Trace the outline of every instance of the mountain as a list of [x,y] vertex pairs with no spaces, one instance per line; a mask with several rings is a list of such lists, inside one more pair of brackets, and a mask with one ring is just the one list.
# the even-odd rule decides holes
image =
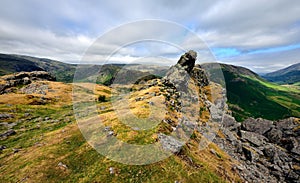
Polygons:
[[[281,86],[273,83],[268,82],[255,73],[250,70],[246,68],[231,65],[221,64],[221,68],[223,72],[225,83],[220,83],[226,86],[227,92],[227,96],[229,105],[229,109],[233,112],[233,116],[239,121],[242,121],[250,117],[258,118],[262,118],[272,120],[276,120],[286,118],[291,116],[300,117],[300,111],[299,113],[300,103],[300,93],[297,89],[290,87]],[[220,78],[218,77],[211,77],[214,78]],[[214,82],[220,82],[219,80]]]
[[19,55],[0,54],[0,75],[11,74],[17,72],[26,71],[24,72],[39,71],[46,71],[54,75],[58,81],[67,82],[72,82],[73,80],[74,73],[76,68],[76,65],[70,64],[43,58],[39,58],[20,55]]
[[268,80],[268,81],[275,82],[281,84],[292,84],[300,82],[300,63],[298,63],[283,69],[270,73],[267,74],[262,76],[264,78]]

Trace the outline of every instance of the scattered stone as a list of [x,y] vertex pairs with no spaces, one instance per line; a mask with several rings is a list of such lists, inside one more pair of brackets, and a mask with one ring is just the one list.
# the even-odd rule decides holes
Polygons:
[[13,153],[17,153],[21,150],[17,148],[16,148],[11,149],[13,150]]
[[0,145],[0,151],[1,151],[7,148],[5,145]]
[[109,172],[111,175],[115,174],[115,168],[114,167],[110,167],[109,170]]
[[24,113],[24,117],[28,117],[32,114],[29,113]]
[[155,102],[150,101],[149,103],[148,101],[149,105],[152,105],[153,107],[154,103]]
[[112,127],[108,126],[104,128],[105,133],[106,132],[111,130],[111,128]]
[[7,131],[1,134],[0,133],[0,138],[6,138],[10,136],[14,135],[17,133],[12,129],[11,129]]
[[14,118],[14,115],[7,113],[1,113],[0,115],[0,119],[3,119]]
[[110,137],[114,135],[114,131],[108,131],[107,136],[108,137]]
[[62,163],[63,162],[59,162],[58,165],[58,166],[63,168],[64,169],[68,169],[67,165]]

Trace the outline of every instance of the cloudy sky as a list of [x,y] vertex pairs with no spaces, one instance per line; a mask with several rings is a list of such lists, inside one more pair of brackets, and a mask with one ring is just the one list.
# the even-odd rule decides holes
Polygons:
[[[102,0],[97,1],[93,0],[86,1],[66,0],[62,1],[58,0],[47,1],[33,0],[1,0],[0,13],[0,52],[4,53],[19,54],[50,58],[70,63],[79,63],[88,51],[93,54],[98,63],[107,57],[109,51],[118,48],[111,57],[112,62],[128,62],[145,57],[160,56],[169,59],[171,63],[184,49],[196,47],[205,50],[200,55],[201,59],[207,56],[209,61],[212,57],[206,51],[210,49],[218,62],[228,63],[247,67],[259,73],[270,72],[300,62],[300,1],[284,0],[229,0],[225,1],[197,0],[187,0],[183,1],[175,0],[147,0],[143,1],[133,0],[124,1]],[[151,20],[169,21],[169,23],[161,24],[140,24],[144,19]],[[193,39],[194,33],[202,40],[201,44]],[[144,41],[134,42],[134,40],[145,38]],[[178,29],[171,27],[178,23]],[[131,24],[138,21],[139,24]],[[102,36],[106,36],[103,42]],[[133,25],[128,27],[128,23]]]

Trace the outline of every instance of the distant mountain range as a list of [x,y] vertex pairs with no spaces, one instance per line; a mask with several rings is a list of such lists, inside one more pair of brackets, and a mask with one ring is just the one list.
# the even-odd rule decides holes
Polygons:
[[283,69],[270,73],[267,74],[263,76],[261,76],[269,81],[274,82],[281,84],[291,84],[300,83],[300,63],[298,63]]
[[[233,112],[233,116],[239,121],[242,121],[249,117],[262,118],[273,120],[286,118],[291,116],[300,117],[300,94],[298,88],[281,86],[277,84],[271,83],[262,78],[257,74],[246,68],[231,65],[221,64],[221,68],[224,76],[225,82],[220,80],[215,81],[227,87],[227,96],[230,110]],[[115,82],[125,82],[121,79],[131,80],[135,80],[146,75],[150,75],[163,76],[168,68],[166,67],[154,67],[156,66],[147,67],[140,65],[108,64],[106,65],[85,65],[81,71],[79,81],[95,81],[99,84],[109,85]],[[22,71],[46,71],[54,75],[58,81],[65,82],[72,82],[77,65],[68,64],[57,61],[47,59],[16,55],[12,55],[0,54],[0,75],[9,74]],[[278,80],[272,80],[278,82],[281,77],[280,82],[285,83],[287,80],[295,82],[299,79],[299,64],[287,68],[267,75],[263,78],[270,80],[270,78],[278,78]],[[133,78],[123,78],[124,72],[127,77],[129,75]],[[212,67],[207,65],[203,67]],[[285,80],[284,78],[290,78]]]

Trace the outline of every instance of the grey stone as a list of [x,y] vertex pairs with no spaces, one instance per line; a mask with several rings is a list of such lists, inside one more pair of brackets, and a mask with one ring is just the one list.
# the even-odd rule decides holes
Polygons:
[[274,128],[272,128],[272,129],[265,133],[265,135],[269,140],[271,142],[275,143],[279,143],[282,137],[282,131]]
[[262,135],[271,129],[272,127],[273,122],[271,121],[259,118],[257,119],[250,118],[246,120],[242,123],[242,129],[248,131],[257,133],[261,135]]
[[0,115],[0,119],[3,119],[14,118],[14,115],[13,114],[5,113],[1,113]]
[[110,137],[114,135],[114,131],[108,131],[107,136],[108,137]]
[[182,147],[184,144],[184,142],[182,142],[170,136],[165,135],[161,133],[158,136],[158,138],[162,146],[162,148],[173,153],[175,153],[179,152]]
[[265,145],[268,140],[267,138],[259,134],[251,132],[249,132],[241,130],[240,133],[242,141],[243,140],[249,142],[257,147],[260,146]]
[[114,167],[110,167],[109,170],[109,172],[111,175],[115,174],[115,168]]
[[67,165],[62,163],[63,162],[59,162],[58,165],[60,167],[65,168],[63,169],[68,169]]
[[13,130],[11,129],[7,131],[1,134],[0,133],[0,138],[5,138],[16,134],[17,133]]
[[230,127],[234,126],[237,122],[236,121],[232,116],[225,114],[223,117],[223,124],[222,122],[223,127],[227,128]]

